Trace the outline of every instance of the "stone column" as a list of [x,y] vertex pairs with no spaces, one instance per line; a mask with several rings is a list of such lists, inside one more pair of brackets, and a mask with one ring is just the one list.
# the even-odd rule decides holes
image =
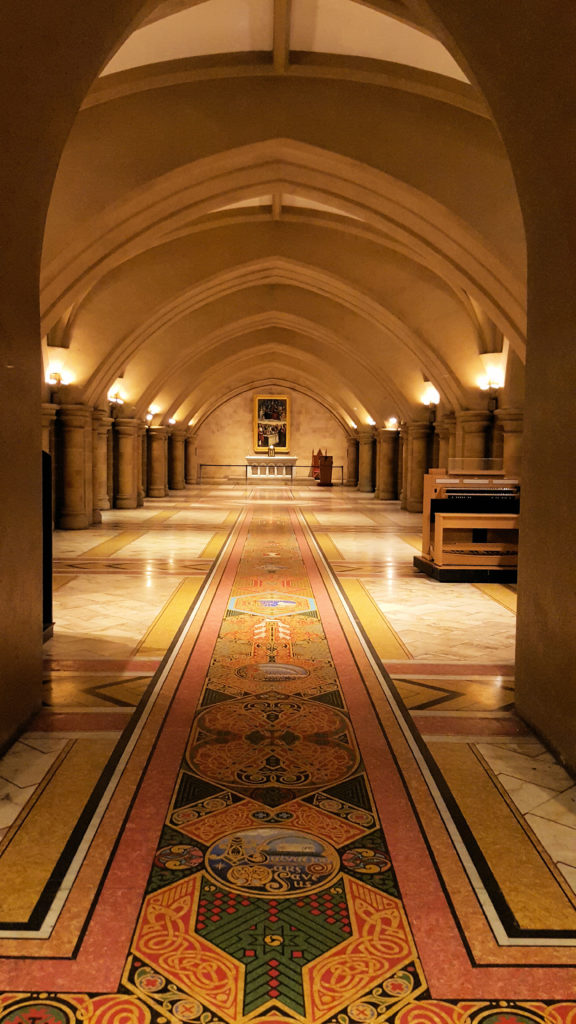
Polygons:
[[411,512],[422,511],[423,503],[423,482],[424,476],[428,469],[428,451],[431,428],[429,422],[417,421],[409,424],[408,435],[408,465],[406,509]]
[[186,432],[185,445],[185,483],[188,485],[195,485],[197,481],[197,433],[190,429]]
[[347,462],[345,486],[352,487],[356,487],[358,483],[358,441],[356,437],[347,435]]
[[503,432],[503,467],[506,473],[519,474],[521,469],[521,463],[523,432],[523,414],[522,410],[510,408],[496,409],[494,415]]
[[397,496],[397,464],[399,439],[397,430],[392,430],[384,427],[377,430],[377,480],[375,498],[382,500],[394,500]]
[[169,489],[174,490],[183,490],[185,487],[185,452],[186,428],[182,427],[174,427],[170,432],[168,440],[168,455]]
[[138,424],[137,441],[137,507],[143,507],[146,493],[147,481],[147,426],[141,419]]
[[94,409],[92,419],[92,443],[93,457],[92,461],[93,477],[93,523],[102,522],[101,510],[106,510],[110,508],[110,502],[108,492],[108,436],[112,420],[103,409]]
[[487,458],[488,444],[488,436],[492,421],[492,414],[486,410],[465,410],[457,413],[456,419],[458,432],[460,436],[460,445],[461,455],[463,459],[481,460]]
[[447,414],[436,421],[435,426],[435,431],[438,437],[439,444],[438,455],[438,468],[442,468],[448,470],[450,455],[450,440],[455,438],[455,417],[451,414]]
[[55,522],[56,506],[56,450],[55,425],[58,409],[57,405],[50,403],[42,403],[42,449],[51,455],[52,493],[52,522]]
[[91,525],[93,509],[92,492],[92,409],[83,403],[67,402],[64,395],[60,400],[57,424],[57,470],[56,525],[62,529],[82,529]]
[[138,455],[137,446],[139,422],[136,418],[128,416],[117,416],[114,420],[114,443],[115,465],[114,479],[115,483],[114,506],[121,509],[131,509],[137,507],[138,464]]
[[167,428],[162,426],[157,426],[148,428],[148,497],[165,497],[167,493],[166,481]]
[[399,436],[400,444],[399,458],[400,462],[399,471],[399,481],[400,508],[406,510],[407,506],[408,482],[409,448],[409,430],[407,422],[403,421],[400,426]]
[[372,426],[360,428],[358,431],[359,449],[358,484],[358,490],[362,492],[373,492],[375,486],[374,475],[374,446],[375,432]]

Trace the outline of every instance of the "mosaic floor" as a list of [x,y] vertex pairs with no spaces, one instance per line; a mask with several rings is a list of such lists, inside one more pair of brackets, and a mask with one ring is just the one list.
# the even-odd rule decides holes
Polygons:
[[55,536],[55,636],[46,646],[45,707],[0,763],[0,1024],[177,1024],[346,1024],[369,1021],[403,1024],[576,1024],[576,785],[513,713],[514,587],[440,584],[414,572],[411,561],[418,541],[419,517],[343,489],[262,487],[198,487],[133,512],[107,512],[102,528]]

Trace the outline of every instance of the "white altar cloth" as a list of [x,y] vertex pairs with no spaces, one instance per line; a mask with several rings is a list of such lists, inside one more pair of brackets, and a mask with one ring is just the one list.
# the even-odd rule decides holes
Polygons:
[[297,456],[286,455],[282,454],[271,457],[267,455],[258,454],[245,456],[248,469],[247,474],[248,478],[292,477],[292,470],[297,461]]

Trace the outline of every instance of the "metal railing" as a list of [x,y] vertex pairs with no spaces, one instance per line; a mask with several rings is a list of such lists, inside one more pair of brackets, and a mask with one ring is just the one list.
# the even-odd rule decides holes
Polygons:
[[[204,469],[237,469],[244,470],[244,478],[247,482],[251,480],[263,480],[276,481],[289,480],[292,484],[295,480],[317,482],[310,474],[310,470],[317,468],[310,465],[289,465],[281,467],[285,471],[281,474],[260,474],[253,475],[248,472],[252,467],[246,464],[218,464],[200,463],[198,469],[198,483],[202,483],[202,477]],[[332,473],[339,473],[339,479],[332,482],[338,485],[342,485],[344,481],[344,469],[343,465],[332,466]],[[300,476],[300,471],[306,472],[304,476]],[[242,478],[242,474],[238,474],[238,478]],[[271,465],[274,459],[269,459]]]

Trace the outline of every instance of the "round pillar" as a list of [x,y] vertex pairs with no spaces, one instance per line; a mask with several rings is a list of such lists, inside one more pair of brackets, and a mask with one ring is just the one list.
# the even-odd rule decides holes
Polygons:
[[422,511],[423,503],[423,484],[424,476],[428,469],[428,452],[431,427],[428,422],[419,421],[410,424],[408,430],[408,463],[406,509],[411,512]]
[[523,430],[523,414],[521,410],[510,408],[496,409],[494,414],[496,421],[502,429],[503,435],[503,450],[502,454],[504,471],[508,473],[520,474],[521,465]]
[[185,481],[187,485],[193,485],[197,483],[197,433],[191,430],[186,433],[185,444]]
[[358,430],[359,451],[358,464],[358,490],[362,492],[373,492],[375,487],[374,476],[374,443],[375,433],[373,427],[366,427]]
[[452,441],[452,449],[454,445],[456,427],[455,418],[452,414],[447,414],[436,421],[435,426],[435,431],[438,437],[439,444],[438,449],[438,468],[448,470],[449,462],[451,456],[451,439]]
[[397,496],[397,488],[396,484],[397,476],[398,441],[398,431],[385,428],[378,428],[377,437],[377,473],[376,498],[383,500],[394,500]]
[[457,413],[457,426],[460,436],[461,455],[463,459],[482,460],[487,458],[489,433],[492,423],[492,414],[485,410],[466,410]]
[[356,487],[358,483],[358,441],[356,437],[352,436],[347,436],[347,465],[345,485],[349,487]]
[[112,421],[105,411],[95,408],[92,419],[92,448],[93,456],[92,460],[93,478],[93,522],[102,522],[101,510],[106,510],[110,508],[110,502],[108,492],[108,435]]
[[83,529],[92,524],[92,471],[91,467],[92,409],[84,404],[62,402],[59,408],[57,426],[57,448],[58,454],[56,520],[57,526],[62,529]]
[[58,409],[57,405],[50,403],[42,403],[42,449],[51,455],[52,501],[52,508],[51,513],[53,522],[55,521],[56,507],[56,451],[55,426]]
[[138,422],[136,451],[137,467],[137,507],[143,507],[146,490],[147,453],[146,434],[146,424],[140,420]]
[[131,417],[117,416],[114,421],[115,484],[114,507],[122,509],[136,508],[138,503],[137,496],[138,471],[137,444],[139,421]]
[[185,487],[185,452],[186,430],[182,427],[171,430],[168,441],[168,458],[169,486],[169,490],[183,490]]
[[399,482],[400,508],[406,510],[407,506],[408,482],[409,446],[409,435],[408,424],[403,421],[400,426],[399,437]]
[[165,497],[167,493],[166,480],[167,446],[167,428],[160,426],[148,428],[148,497]]

